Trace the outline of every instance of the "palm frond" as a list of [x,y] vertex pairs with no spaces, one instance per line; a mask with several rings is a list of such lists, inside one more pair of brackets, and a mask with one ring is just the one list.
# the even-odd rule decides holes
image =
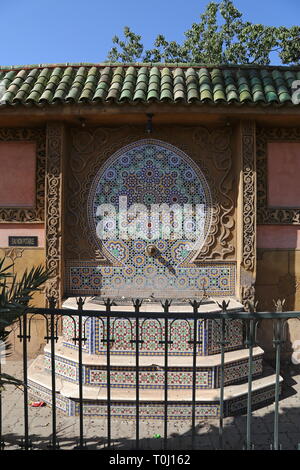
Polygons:
[[7,340],[10,333],[10,331],[5,330],[1,330],[0,333],[0,364],[2,364],[6,359],[8,357],[11,355],[11,351],[12,345]]
[[[34,293],[41,290],[44,283],[49,279],[51,275],[50,271],[41,266],[33,267],[30,271],[26,270],[18,281],[16,275],[12,275],[9,286],[6,279],[2,280],[2,286],[0,294],[0,319],[11,324],[23,313],[25,307],[29,305]],[[0,264],[0,279],[1,277],[1,262]]]
[[[43,285],[51,276],[51,272],[42,266],[35,267],[30,270],[25,271],[20,280],[17,280],[16,274],[12,274],[9,270],[14,265],[5,266],[5,258],[0,259],[0,339],[1,343],[0,354],[0,363],[9,355],[11,346],[7,341],[10,332],[6,328],[11,325],[23,314],[24,310],[29,304],[35,292],[40,291]],[[0,391],[7,385],[12,385],[17,386],[24,385],[22,381],[5,373],[0,372]]]
[[5,385],[13,385],[18,387],[24,385],[24,382],[21,380],[14,377],[10,375],[5,373],[1,373],[0,376],[0,391],[2,391],[5,387]]

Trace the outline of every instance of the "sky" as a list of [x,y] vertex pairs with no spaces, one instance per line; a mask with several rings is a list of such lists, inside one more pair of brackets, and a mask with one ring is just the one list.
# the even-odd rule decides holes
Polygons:
[[[122,35],[123,27],[128,25],[136,33],[142,35],[145,47],[150,49],[157,34],[164,34],[167,40],[183,41],[184,33],[193,22],[197,22],[209,0],[52,0],[0,0],[1,12],[0,41],[1,46],[0,53],[0,65],[13,65],[38,64],[44,63],[101,62],[107,59],[107,54],[112,45],[112,36]],[[290,26],[299,23],[300,15],[300,0],[235,0],[234,4],[244,15],[244,19],[256,23]],[[272,63],[281,63],[275,58]]]

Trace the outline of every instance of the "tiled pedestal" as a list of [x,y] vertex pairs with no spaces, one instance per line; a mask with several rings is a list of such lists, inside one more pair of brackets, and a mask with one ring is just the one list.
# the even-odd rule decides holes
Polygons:
[[[164,414],[164,346],[159,343],[163,336],[164,320],[159,318],[160,304],[146,304],[142,310],[146,311],[157,312],[157,319],[139,319],[140,331],[139,335],[142,340],[139,357],[140,411],[141,418],[161,418]],[[114,310],[131,310],[132,306],[112,307],[111,322],[111,337],[115,340],[111,349],[110,370],[112,417],[135,418],[135,386],[136,380],[135,359],[135,344],[131,342],[135,334],[134,320],[113,318]],[[190,342],[193,338],[192,320],[169,320],[169,337],[172,342],[169,348],[168,371],[168,415],[170,419],[191,418],[192,408],[192,346]],[[212,320],[198,323],[197,341],[199,341],[196,364],[196,417],[218,417],[220,407],[219,396],[221,355],[218,342],[220,338],[220,323]],[[106,329],[105,321],[94,318],[86,320],[86,340],[83,351],[83,381],[84,415],[106,416],[107,381],[106,346],[101,340]],[[242,411],[246,407],[248,366],[248,350],[243,348],[243,329],[241,320],[228,320],[226,338],[229,342],[225,354],[225,372],[224,381],[225,415]],[[63,336],[59,340],[55,348],[57,396],[57,408],[69,415],[78,414],[78,350],[71,339],[75,337],[74,322],[66,319],[63,326]],[[29,382],[31,394],[51,404],[51,345],[46,345],[43,355],[38,357],[29,369]],[[275,378],[273,372],[263,370],[263,350],[259,347],[255,347],[253,353],[253,405],[263,404],[274,397]],[[170,311],[178,310],[192,312],[191,306],[187,305],[183,307],[171,306]],[[204,311],[216,311],[216,305],[212,303],[202,307]],[[74,300],[70,299],[64,304],[65,308],[74,308]],[[104,308],[87,302],[84,308],[91,309]],[[240,305],[232,300],[229,309],[240,309]]]

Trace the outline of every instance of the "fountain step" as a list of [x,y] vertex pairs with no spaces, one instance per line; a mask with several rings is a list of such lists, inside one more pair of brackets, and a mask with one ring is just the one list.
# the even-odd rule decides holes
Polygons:
[[[164,312],[160,302],[161,298],[156,301],[143,301],[141,308],[141,312],[152,313],[157,313],[159,318],[159,313]],[[193,308],[188,301],[182,301],[178,303],[174,302],[169,306],[169,313],[188,312],[193,313]],[[95,302],[92,297],[85,297],[84,310],[89,310],[105,312],[104,302]],[[111,306],[111,313],[116,312],[135,312],[131,301],[124,303],[121,298],[120,304]],[[211,300],[203,303],[198,310],[199,312],[218,312],[221,310],[215,301]],[[239,301],[232,297],[222,297],[222,299],[229,303],[227,311],[241,311],[244,307]],[[72,309],[77,310],[78,306],[75,297],[70,297],[63,302],[63,309]],[[194,292],[190,299],[195,299],[195,294]],[[200,300],[201,296],[197,299]]]
[[[30,394],[51,404],[52,400],[51,389],[51,374],[44,370],[43,356],[38,356],[31,365],[28,372]],[[56,389],[57,407],[69,415],[78,414],[79,386],[56,375]],[[111,388],[111,396],[112,416],[116,417],[135,418],[136,402],[136,389],[124,388]],[[146,390],[140,389],[140,410],[141,418],[162,418],[164,413],[164,390],[158,389]],[[87,386],[83,385],[84,415],[106,416],[107,407],[107,389],[103,387]],[[172,389],[167,392],[170,411],[168,415],[170,419],[191,418],[192,389]],[[196,417],[217,417],[220,409],[220,388],[206,390],[196,390]],[[245,409],[247,401],[248,383],[224,386],[225,416]],[[273,371],[268,369],[260,378],[253,380],[252,393],[253,405],[265,404],[274,398],[275,378]]]
[[[63,338],[60,337],[55,347],[55,356],[77,363],[78,363],[78,349],[73,348],[63,345]],[[110,355],[110,366],[133,367],[136,365],[136,359],[135,355],[113,354]],[[171,367],[192,367],[193,363],[193,355],[170,355],[168,357],[168,365]],[[206,356],[201,356],[197,354],[196,359],[196,367],[213,367],[220,366],[221,362],[221,354],[217,354]],[[90,354],[83,352],[82,355],[82,361],[83,365],[96,366],[106,366],[106,353],[102,354]],[[139,355],[139,365],[142,366],[149,367],[153,365],[164,367],[164,355],[151,354],[147,355]],[[249,349],[240,349],[233,351],[225,352],[225,364],[240,361],[248,358],[249,354]],[[253,350],[253,356],[259,356],[264,354],[264,350],[257,345]],[[51,345],[47,344],[44,349],[45,354],[51,354]]]
[[[165,348],[163,341],[166,331],[165,319],[161,317],[162,307],[159,302],[144,302],[141,307],[138,326],[139,352],[140,356],[147,355],[164,355]],[[183,305],[171,304],[168,315],[167,336],[170,342],[168,348],[169,355],[193,355],[194,312],[192,306],[187,302]],[[136,321],[130,314],[134,314],[132,303],[117,305],[111,306],[110,319],[110,337],[112,341],[110,350],[112,354],[135,355]],[[88,297],[84,303],[83,318],[83,326],[85,339],[84,348],[86,352],[92,354],[105,354],[107,345],[103,340],[107,334],[107,319],[105,315],[105,309],[103,305],[92,303]],[[198,319],[196,328],[197,352],[201,355],[211,355],[220,353],[221,323],[209,317],[205,320]],[[234,299],[228,299],[229,304],[228,311],[233,314],[232,319],[226,323],[226,339],[225,352],[244,348],[244,341],[243,320],[234,318],[234,313],[243,311],[243,306]],[[76,309],[77,305],[74,298],[66,300],[63,304],[66,314],[63,319],[62,335],[65,343],[70,347],[74,346],[73,338],[78,336],[77,316],[66,310],[72,308]],[[221,311],[220,307],[214,302],[202,304],[199,308],[199,314],[204,313],[209,315]],[[85,309],[104,313],[104,315],[89,317],[84,315]],[[177,314],[185,314],[185,318],[176,318]],[[122,316],[116,317],[117,312]],[[174,313],[175,318],[171,318]]]
[[[139,356],[139,363],[140,371],[139,375],[140,389],[164,388],[164,357],[155,355]],[[220,383],[221,354],[209,356],[196,356],[196,387],[202,389],[217,388]],[[168,385],[169,389],[192,388],[193,378],[192,372],[193,360],[192,356],[169,356],[168,361]],[[135,356],[111,355],[110,361],[111,381],[111,387],[135,387],[136,379],[135,371],[136,367]],[[63,345],[60,339],[55,349],[55,364],[56,374],[71,382],[78,382],[79,373],[78,360],[78,351]],[[83,353],[83,381],[85,385],[106,387],[107,381],[107,359],[105,355],[92,355]],[[247,380],[249,350],[244,349],[225,353],[225,374],[224,383],[227,385]],[[257,376],[262,373],[263,350],[259,347],[255,347],[253,351],[253,376]],[[48,344],[44,350],[44,364],[45,370],[51,370],[51,348]]]

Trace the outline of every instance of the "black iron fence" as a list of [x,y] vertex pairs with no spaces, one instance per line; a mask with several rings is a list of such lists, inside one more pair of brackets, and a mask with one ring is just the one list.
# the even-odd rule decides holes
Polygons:
[[[262,320],[273,320],[273,343],[275,355],[274,417],[271,449],[280,450],[279,434],[280,418],[279,413],[280,391],[280,375],[282,347],[285,340],[285,328],[288,319],[300,318],[300,312],[290,311],[283,313],[279,302],[276,312],[230,311],[225,301],[219,304],[220,310],[211,312],[200,311],[201,301],[191,301],[193,312],[183,313],[170,311],[171,300],[162,302],[161,313],[143,311],[143,303],[140,299],[133,300],[133,311],[112,311],[113,301],[109,299],[105,300],[102,311],[84,309],[84,301],[81,297],[77,301],[77,309],[59,309],[55,307],[55,299],[50,299],[48,308],[28,308],[19,320],[19,337],[23,350],[23,385],[22,389],[24,404],[23,408],[24,434],[20,447],[26,450],[34,448],[30,433],[28,410],[28,403],[30,390],[28,376],[28,344],[32,338],[31,327],[33,319],[37,316],[44,316],[46,328],[45,340],[50,343],[51,357],[51,402],[52,426],[48,449],[59,449],[57,426],[56,360],[55,362],[56,346],[59,336],[60,320],[69,317],[76,325],[73,341],[78,352],[78,414],[79,436],[77,449],[86,449],[84,426],[83,351],[86,340],[86,331],[87,319],[95,317],[106,321],[106,335],[102,339],[105,349],[107,371],[106,404],[106,442],[106,448],[110,449],[112,445],[112,434],[111,359],[111,349],[113,342],[111,323],[112,318],[135,319],[135,335],[131,342],[134,348],[135,364],[135,449],[140,449],[140,348],[143,341],[139,334],[140,322],[144,319],[154,319],[158,317],[164,321],[164,333],[160,342],[164,348],[164,395],[163,405],[164,409],[163,424],[163,449],[168,449],[169,403],[168,369],[169,361],[169,348],[172,342],[168,333],[169,322],[178,319],[189,319],[192,323],[193,334],[190,339],[192,359],[191,429],[191,449],[197,449],[196,436],[197,418],[196,414],[197,398],[196,390],[197,370],[197,347],[199,343],[197,333],[198,323],[210,320],[218,322],[220,329],[219,345],[221,358],[219,384],[218,449],[224,449],[224,380],[225,354],[228,343],[227,334],[227,324],[232,320],[242,320],[244,333],[244,345],[248,350],[248,363],[246,421],[244,450],[253,450],[252,437],[252,415],[254,407],[252,402],[253,366],[253,350],[257,343],[257,328]],[[2,433],[2,414],[4,403],[0,392],[0,439],[1,449],[5,449],[5,437]]]

